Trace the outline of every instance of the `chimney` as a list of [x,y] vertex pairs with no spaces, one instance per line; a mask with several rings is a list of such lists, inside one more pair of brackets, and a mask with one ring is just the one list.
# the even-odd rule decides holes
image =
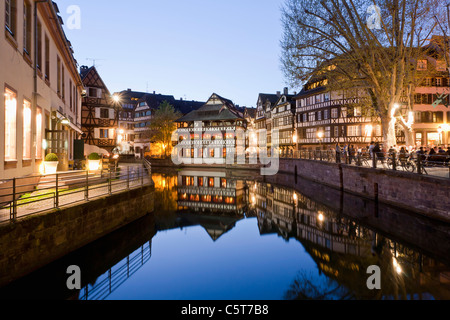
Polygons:
[[156,93],[156,91],[153,91],[154,96]]
[[288,95],[289,90],[288,89],[286,86],[284,89],[284,95]]
[[133,90],[130,88],[128,88],[127,91],[130,92]]
[[281,92],[280,91],[276,91],[278,92],[276,93],[279,98],[281,96]]

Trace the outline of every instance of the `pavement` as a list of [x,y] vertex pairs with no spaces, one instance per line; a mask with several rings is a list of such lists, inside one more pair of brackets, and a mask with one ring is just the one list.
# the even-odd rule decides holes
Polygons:
[[[59,208],[82,203],[100,197],[105,196],[109,194],[109,183],[102,180],[102,182],[89,184],[88,200],[85,199],[85,187],[71,190],[61,190],[59,196]],[[40,191],[38,190],[28,196],[29,197],[38,197],[30,203],[25,203],[22,201],[23,204],[17,207],[17,218],[23,217],[55,209],[55,190],[49,189],[51,190]],[[118,193],[128,190],[127,178],[128,176],[128,170],[130,170],[130,176],[129,189],[140,188],[142,184],[147,185],[152,183],[152,179],[150,175],[145,175],[143,181],[140,177],[135,164],[125,164],[119,166],[121,169],[121,176],[118,180],[113,180],[111,184],[111,194]],[[6,222],[10,220],[10,207],[5,208],[0,208],[0,223]],[[19,205],[21,202],[19,199],[18,201]]]

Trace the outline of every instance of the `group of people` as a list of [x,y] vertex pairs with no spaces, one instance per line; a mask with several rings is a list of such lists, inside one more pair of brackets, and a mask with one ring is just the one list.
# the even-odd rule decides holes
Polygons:
[[391,157],[394,155],[402,161],[411,157],[415,158],[420,157],[421,160],[424,160],[440,162],[448,162],[450,158],[450,145],[446,149],[442,146],[415,147],[411,146],[392,146],[387,150],[378,142],[372,141],[367,147],[356,147],[353,145],[342,145],[336,144],[335,150],[337,163],[341,163],[343,161],[348,164],[356,163],[358,155],[372,159],[375,155],[378,161],[384,162],[387,157]]

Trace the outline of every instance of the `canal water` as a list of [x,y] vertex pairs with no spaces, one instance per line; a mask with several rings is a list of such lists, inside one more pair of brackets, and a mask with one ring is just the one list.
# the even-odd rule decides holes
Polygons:
[[[94,300],[281,300],[304,299],[327,300],[354,299],[421,299],[450,299],[450,225],[377,203],[287,175],[263,178],[244,171],[186,169],[154,172],[155,192],[155,212],[71,254],[0,290],[0,298]],[[68,266],[80,266],[82,290],[67,290]],[[380,289],[368,289],[370,265],[378,267],[380,276],[369,281],[372,285],[379,281]]]

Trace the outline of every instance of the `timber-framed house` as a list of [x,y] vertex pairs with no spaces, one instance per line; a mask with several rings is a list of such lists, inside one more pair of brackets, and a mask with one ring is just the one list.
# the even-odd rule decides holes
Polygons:
[[182,157],[195,159],[201,162],[204,159],[213,159],[216,164],[226,164],[227,154],[235,153],[235,155],[244,153],[246,148],[243,144],[241,147],[237,141],[239,132],[245,133],[247,130],[247,121],[244,114],[236,108],[233,102],[214,93],[202,107],[197,110],[191,112],[176,121],[178,129],[177,128],[178,143],[182,148]]
[[122,107],[114,101],[108,89],[94,66],[89,68],[85,66],[81,66],[81,76],[85,90],[84,96],[82,100],[82,125],[83,137],[85,144],[98,147],[110,153],[117,147],[117,133],[119,117],[119,113]]
[[[273,150],[275,152],[279,152],[279,154],[284,155],[292,154],[296,147],[295,124],[296,104],[294,99],[295,95],[288,94],[288,88],[285,88],[283,93],[280,97],[271,111],[271,128],[272,132],[271,137],[272,150],[277,145],[277,150]],[[276,129],[278,132],[278,139],[273,133]]]
[[309,81],[295,98],[296,102],[296,119],[298,150],[326,150],[332,148],[337,144],[342,145],[352,145],[355,147],[364,147],[370,144],[371,141],[380,142],[383,140],[381,123],[379,118],[370,114],[370,109],[364,105],[370,101],[365,99],[362,93],[356,95],[352,92],[343,90],[331,90],[327,89],[327,78],[316,78],[312,81]]
[[271,113],[273,107],[275,106],[281,95],[281,92],[277,92],[277,94],[267,94],[263,93],[259,94],[257,104],[255,119],[255,130],[258,137],[258,146],[266,146],[267,148],[268,155],[270,155],[271,141],[271,132],[272,128]]

